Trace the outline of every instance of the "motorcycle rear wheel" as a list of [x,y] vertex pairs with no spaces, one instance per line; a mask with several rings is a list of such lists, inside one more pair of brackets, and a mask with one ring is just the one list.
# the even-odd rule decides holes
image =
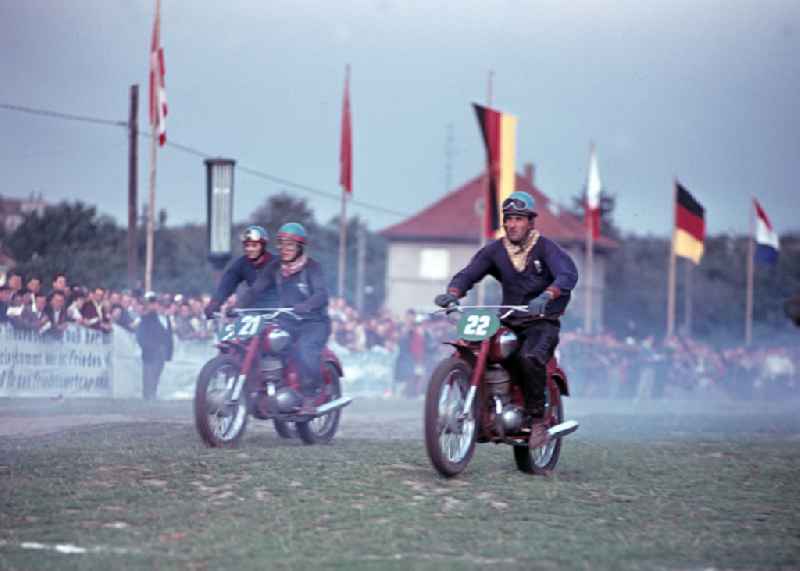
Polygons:
[[235,403],[229,403],[230,391],[227,386],[234,384],[228,381],[237,379],[240,369],[240,362],[231,356],[219,355],[206,363],[199,373],[195,389],[194,408],[195,426],[203,442],[210,447],[235,448],[245,432],[249,416],[247,406],[245,391],[241,390],[239,398]]
[[[515,461],[519,470],[526,473],[541,475],[553,472],[559,460],[562,442],[562,438],[554,438],[543,446],[532,450],[526,445],[513,447]],[[550,427],[563,422],[564,418],[563,404],[559,388],[552,379],[548,379],[546,392],[545,421]]]
[[[303,442],[308,445],[329,443],[333,438],[338,428],[341,413],[341,409],[337,409],[324,415],[313,418],[308,421],[295,423],[298,435]],[[341,386],[339,373],[333,365],[326,363],[325,366],[331,381],[330,385],[324,385],[330,390],[329,397],[329,401],[333,401],[341,397]]]
[[433,466],[442,475],[449,478],[460,474],[470,462],[475,450],[477,429],[476,412],[476,401],[473,401],[471,409],[465,417],[460,417],[470,386],[470,377],[472,369],[466,362],[456,357],[452,357],[441,362],[433,372],[426,393],[424,427],[426,450]]

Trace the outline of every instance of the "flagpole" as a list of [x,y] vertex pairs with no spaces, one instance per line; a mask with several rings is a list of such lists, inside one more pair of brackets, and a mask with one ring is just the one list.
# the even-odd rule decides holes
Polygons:
[[337,288],[339,298],[344,299],[345,278],[346,256],[347,224],[346,209],[347,195],[349,194],[343,190],[341,200],[339,239],[338,281]]
[[[588,192],[589,188],[587,183],[585,198],[585,211],[586,233],[585,239],[586,259],[586,294],[584,322],[584,331],[587,335],[592,333],[593,294],[594,285],[593,284],[594,241],[593,230],[594,225],[593,214],[590,209]],[[590,171],[592,167],[591,162],[594,151],[594,142],[590,147]]]
[[[675,304],[676,270],[675,241],[675,229],[677,225],[677,219],[675,219],[673,225],[672,236],[670,245],[669,260],[668,289],[667,312],[667,318],[666,337],[668,338],[672,336],[674,332]],[[677,182],[675,181],[674,185],[673,208],[674,212],[677,201]]]
[[147,218],[146,241],[145,276],[144,286],[146,291],[152,291],[152,279],[154,248],[154,232],[155,202],[156,170],[158,129],[155,125],[152,130],[150,164],[150,178],[148,204]]
[[[489,194],[489,187],[491,183],[491,166],[487,165],[484,189],[484,200],[483,217],[484,227],[480,234],[480,245],[481,249],[486,246],[487,238],[487,232],[490,228],[489,219],[491,208],[488,202]],[[494,71],[489,69],[487,84],[487,107],[491,107],[493,96],[493,81]],[[485,284],[482,279],[477,286],[477,305],[483,305],[485,300]]]
[[749,226],[750,232],[748,244],[747,276],[746,299],[745,322],[745,345],[748,346],[752,343],[752,327],[753,305],[754,281],[754,266],[755,244],[754,217],[753,211],[751,210],[749,221]]
[[685,285],[684,289],[685,293],[684,308],[684,327],[685,335],[688,339],[691,337],[692,327],[692,267],[693,263],[690,259],[685,259]]

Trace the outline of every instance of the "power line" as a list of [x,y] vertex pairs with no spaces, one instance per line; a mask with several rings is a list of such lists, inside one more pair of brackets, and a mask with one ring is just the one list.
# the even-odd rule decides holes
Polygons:
[[[124,121],[117,121],[94,117],[65,113],[44,109],[4,103],[0,103],[0,108],[42,116],[119,127],[128,128],[128,123]],[[237,163],[236,168],[242,172],[261,179],[309,193],[320,197],[338,201],[342,197],[337,193],[331,192],[288,180],[245,165]],[[355,206],[399,217],[409,217],[409,213],[397,211],[358,200],[351,199],[350,202]],[[214,155],[186,145],[172,141],[168,139],[166,145],[177,150],[202,158],[210,158]],[[146,131],[139,131],[141,137],[149,139],[153,133]]]
[[59,118],[69,120],[91,123],[123,127],[128,127],[127,122],[111,120],[81,115],[71,114],[48,110],[10,104],[0,103],[0,108],[31,114]]

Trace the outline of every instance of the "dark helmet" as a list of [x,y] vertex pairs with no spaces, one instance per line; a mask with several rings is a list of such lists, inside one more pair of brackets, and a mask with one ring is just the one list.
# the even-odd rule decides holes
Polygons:
[[307,239],[307,234],[305,229],[302,224],[294,222],[290,222],[282,225],[279,229],[277,235],[278,239],[289,239],[304,245]]
[[519,215],[526,216],[530,218],[537,216],[535,209],[535,200],[533,196],[526,192],[522,191],[515,191],[508,196],[502,203],[502,208],[503,216],[512,215]]
[[240,238],[242,242],[260,242],[264,245],[266,245],[268,238],[268,233],[264,228],[258,225],[247,226],[241,234]]

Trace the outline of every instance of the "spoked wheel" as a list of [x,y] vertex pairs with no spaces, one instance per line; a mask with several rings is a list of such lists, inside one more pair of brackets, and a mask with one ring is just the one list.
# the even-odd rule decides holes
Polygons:
[[439,473],[446,477],[453,477],[462,472],[470,461],[474,453],[476,441],[476,401],[464,416],[464,406],[470,386],[471,367],[461,359],[453,357],[441,362],[433,373],[426,392],[424,428],[427,453],[433,465]]
[[[532,450],[527,445],[514,446],[514,457],[518,469],[524,472],[534,474],[545,474],[554,470],[559,459],[562,442],[562,438],[558,437],[552,439],[545,445]],[[563,404],[560,391],[558,387],[552,378],[548,378],[545,394],[545,416],[544,420],[548,428],[563,422],[564,418]]]
[[197,430],[205,444],[210,447],[235,447],[244,434],[248,419],[245,391],[241,391],[239,398],[236,402],[230,402],[231,393],[239,372],[239,362],[234,358],[222,355],[210,360],[201,370],[197,379],[194,402],[195,423]]
[[274,428],[280,437],[288,439],[296,438],[298,434],[297,428],[293,422],[281,421],[282,420],[273,419]]
[[[308,421],[296,423],[297,433],[302,441],[306,444],[322,444],[330,442],[337,431],[341,413],[341,409],[337,409],[326,414],[314,418]],[[324,390],[327,390],[329,396],[328,401],[332,401],[338,399],[342,394],[341,390],[340,375],[333,365],[325,363],[326,374],[330,379],[330,384],[324,385]]]

